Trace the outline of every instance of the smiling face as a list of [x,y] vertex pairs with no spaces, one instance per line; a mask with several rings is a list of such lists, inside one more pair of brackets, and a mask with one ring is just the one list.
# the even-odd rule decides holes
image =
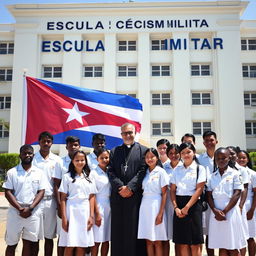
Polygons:
[[165,144],[160,144],[157,148],[157,150],[160,156],[166,156],[167,145]]
[[156,167],[158,160],[157,156],[150,151],[148,151],[145,156],[145,161],[148,166],[150,170],[152,170]]
[[222,149],[224,150],[218,151],[216,152],[214,158],[214,160],[220,171],[227,169],[230,159],[230,155],[229,150],[228,150]]
[[228,148],[228,150],[230,154],[230,159],[234,164],[237,160],[237,155],[236,150],[235,152],[232,148]]
[[121,131],[121,135],[124,143],[126,145],[132,145],[134,143],[135,137],[135,127],[133,125],[129,124],[129,125],[122,127]]
[[78,174],[82,173],[82,171],[86,163],[86,159],[84,154],[79,152],[74,156],[74,157],[72,161],[73,164],[75,168],[75,170]]
[[212,135],[208,136],[207,135],[204,139],[203,143],[207,150],[214,150],[218,142],[216,138]]
[[239,152],[237,161],[239,165],[240,165],[244,167],[246,167],[249,161],[248,157],[247,157],[246,153],[242,152]]
[[185,166],[189,166],[193,161],[195,156],[195,152],[191,149],[187,147],[188,148],[185,148],[180,152],[181,156],[182,159],[185,165]]
[[178,162],[180,159],[180,153],[174,148],[173,148],[169,150],[168,154],[168,158],[169,158],[171,162]]
[[108,151],[104,151],[104,152],[100,154],[97,158],[99,167],[104,170],[108,166],[109,162],[109,156],[110,156]]

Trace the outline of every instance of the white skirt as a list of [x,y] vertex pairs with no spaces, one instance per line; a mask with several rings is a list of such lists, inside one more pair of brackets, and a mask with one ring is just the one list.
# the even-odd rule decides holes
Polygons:
[[94,224],[93,228],[94,236],[94,242],[100,243],[103,242],[110,241],[110,237],[111,221],[111,216],[110,201],[109,197],[97,197],[97,195],[96,194],[97,205],[102,219],[101,224],[102,225],[98,227],[98,226]]
[[173,218],[174,210],[173,206],[171,202],[170,195],[170,191],[168,188],[167,192],[167,196],[165,208],[166,216],[166,222],[167,238],[168,240],[172,240],[173,234]]
[[[251,220],[247,220],[248,224],[248,228],[249,238],[253,238],[256,237],[256,214],[255,214],[256,212],[254,211],[254,215],[252,219]],[[245,203],[244,207],[246,211],[246,213],[250,210],[252,202],[252,198],[248,198]]]
[[[209,228],[209,248],[215,249],[220,248],[230,250],[241,249],[246,247],[247,243],[242,225],[242,219],[240,209],[237,203],[235,207],[234,207],[227,213],[225,221],[217,221],[213,212],[211,211],[210,217]],[[228,198],[226,199],[214,199],[214,204],[217,209],[223,210],[228,203],[230,199]]]
[[82,199],[73,199],[71,200],[67,200],[66,205],[66,212],[69,225],[68,226],[68,232],[65,232],[61,227],[59,243],[59,246],[64,247],[90,247],[94,245],[93,229],[87,230],[87,222],[90,216],[89,201]]
[[160,209],[161,199],[161,195],[157,194],[144,194],[142,200],[140,207],[139,216],[138,238],[141,239],[147,239],[151,241],[165,241],[169,239],[167,239],[166,220],[166,216],[164,211],[163,219],[162,223],[158,225],[155,225],[155,221]]

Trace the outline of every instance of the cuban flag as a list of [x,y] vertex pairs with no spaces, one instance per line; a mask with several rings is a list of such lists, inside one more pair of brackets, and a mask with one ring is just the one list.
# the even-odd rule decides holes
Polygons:
[[41,132],[48,131],[53,135],[55,144],[65,144],[65,138],[71,135],[80,137],[81,146],[92,147],[92,136],[96,133],[103,133],[106,137],[106,146],[110,149],[122,143],[120,126],[127,122],[134,124],[138,135],[141,129],[142,111],[142,106],[138,99],[125,95],[111,93],[95,90],[87,89],[30,77],[25,77],[25,84],[26,88],[24,110],[24,118],[23,131],[26,144],[38,144],[38,136]]

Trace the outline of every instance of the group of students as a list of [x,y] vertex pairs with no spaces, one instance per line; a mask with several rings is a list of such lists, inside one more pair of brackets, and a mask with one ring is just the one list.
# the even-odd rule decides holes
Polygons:
[[[219,255],[245,256],[247,244],[249,256],[254,256],[256,249],[254,238],[256,234],[256,219],[254,213],[256,205],[256,175],[253,171],[248,153],[235,147],[219,148],[216,151],[217,139],[216,133],[208,131],[203,134],[203,142],[206,148],[206,152],[200,155],[196,155],[195,138],[192,134],[185,134],[182,138],[181,144],[170,144],[168,140],[162,139],[157,142],[156,148],[148,148],[144,154],[147,170],[142,182],[143,195],[139,211],[137,239],[146,239],[147,256],[169,256],[169,239],[175,243],[175,254],[179,256],[202,256],[203,235],[206,235],[206,248],[209,256],[214,255],[214,249],[219,249]],[[107,256],[109,248],[111,225],[111,214],[110,199],[111,187],[108,174],[108,167],[110,159],[110,153],[105,148],[105,136],[101,134],[94,134],[92,144],[94,151],[88,155],[81,151],[79,138],[72,136],[66,138],[66,146],[68,155],[61,159],[49,151],[53,141],[51,133],[44,132],[39,135],[40,150],[33,156],[33,148],[28,145],[21,146],[20,152],[21,164],[8,171],[6,181],[3,186],[8,200],[11,206],[8,212],[6,239],[7,244],[6,255],[14,255],[16,247],[22,232],[23,244],[23,255],[38,255],[38,240],[45,238],[45,255],[52,255],[53,245],[53,239],[56,235],[56,228],[59,235],[58,248],[58,255],[85,255],[86,247],[91,247],[90,252],[92,256],[98,255],[99,247],[101,243],[101,256]],[[203,212],[202,203],[199,199],[203,192],[207,195],[208,209]],[[58,208],[58,218],[55,212]]]

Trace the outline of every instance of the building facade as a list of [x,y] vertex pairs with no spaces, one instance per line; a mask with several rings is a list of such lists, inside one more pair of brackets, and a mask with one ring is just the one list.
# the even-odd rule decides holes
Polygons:
[[[23,76],[24,72],[30,76],[88,88],[130,95],[139,99],[143,106],[143,117],[141,139],[147,145],[155,146],[157,139],[166,138],[173,142],[179,143],[183,134],[188,132],[196,135],[196,146],[199,151],[203,151],[202,133],[207,130],[216,131],[220,146],[236,145],[251,150],[255,150],[256,144],[256,21],[244,21],[239,18],[249,3],[240,1],[218,1],[216,2],[166,2],[144,3],[143,2],[92,4],[13,5],[8,7],[16,20],[16,24],[0,25],[0,152],[17,152],[22,140]],[[63,148],[55,145],[55,151],[61,153]]]

